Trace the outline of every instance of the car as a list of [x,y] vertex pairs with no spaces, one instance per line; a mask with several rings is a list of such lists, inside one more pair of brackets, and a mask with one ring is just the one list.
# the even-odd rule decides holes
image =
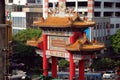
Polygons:
[[104,80],[106,77],[106,79],[110,79],[115,78],[115,72],[113,71],[106,71],[103,75]]
[[19,70],[13,70],[12,74],[9,76],[7,77],[11,80],[22,80],[26,78],[26,72]]

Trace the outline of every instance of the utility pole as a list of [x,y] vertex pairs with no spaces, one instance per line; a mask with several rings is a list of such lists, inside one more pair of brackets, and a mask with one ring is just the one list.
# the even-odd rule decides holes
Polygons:
[[5,0],[0,0],[0,24],[5,24]]
[[[0,41],[1,39],[0,44],[0,80],[5,80],[4,77],[5,68],[3,67],[5,67],[4,64],[4,55],[5,55],[3,51],[2,52],[3,48],[4,46],[5,48],[5,43],[4,36],[6,35],[2,35],[2,32],[1,31],[5,31],[3,29],[3,27],[2,29],[0,25],[1,30],[0,28],[0,32],[1,32],[0,35]],[[0,0],[0,24],[5,24],[5,0]]]

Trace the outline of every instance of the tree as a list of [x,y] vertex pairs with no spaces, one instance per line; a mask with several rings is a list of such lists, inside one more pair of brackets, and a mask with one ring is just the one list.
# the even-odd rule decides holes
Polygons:
[[111,45],[116,53],[120,53],[120,29],[115,33],[117,34],[115,34],[110,37]]
[[[26,41],[31,39],[34,38],[39,38],[40,37],[42,33],[40,29],[39,30],[35,29],[25,29],[27,30],[23,30],[14,35],[13,36],[13,41],[12,39],[13,43],[13,50],[16,54],[17,51],[17,53],[21,53],[21,54],[27,51],[28,53],[32,51],[30,50],[33,50],[33,47],[30,47],[29,45],[29,47],[25,45]],[[29,49],[30,48],[32,49]],[[30,55],[30,54],[29,53],[29,55]]]
[[115,66],[118,67],[120,66],[120,60],[116,60],[118,61],[115,61]]
[[31,28],[24,30],[22,30],[13,36],[13,40],[15,41],[19,41],[21,43],[25,44],[27,40],[34,38],[39,38],[40,37],[42,33],[40,29],[39,30],[35,29],[29,29]]
[[95,60],[94,63],[90,66],[92,67],[96,70],[103,70],[114,69],[115,65],[115,61],[109,58],[101,58],[103,59]]
[[65,69],[69,66],[69,62],[67,60],[63,59],[61,59],[58,63],[58,64],[61,69]]
[[38,64],[42,62],[41,59],[41,57],[35,53],[35,47],[27,46],[25,44],[27,40],[34,38],[39,38],[41,36],[42,32],[39,28],[39,30],[35,29],[25,29],[27,30],[23,30],[14,35],[13,36],[13,44],[12,42],[13,49],[13,53],[15,56],[16,54],[15,59],[19,60],[24,63],[29,67],[34,67],[35,69],[35,65],[37,67],[35,63],[37,58],[38,62],[37,60]]

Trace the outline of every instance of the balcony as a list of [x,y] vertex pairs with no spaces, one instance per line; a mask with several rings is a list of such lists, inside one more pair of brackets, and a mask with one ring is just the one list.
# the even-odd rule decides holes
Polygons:
[[115,13],[111,12],[104,12],[104,17],[113,17],[113,14]]
[[104,8],[113,8],[113,3],[111,2],[104,2]]
[[117,3],[116,2],[115,7],[120,9],[120,3]]
[[94,3],[95,8],[101,8],[101,2],[97,1],[95,1],[95,5]]
[[120,17],[120,12],[115,12],[115,16],[117,17]]

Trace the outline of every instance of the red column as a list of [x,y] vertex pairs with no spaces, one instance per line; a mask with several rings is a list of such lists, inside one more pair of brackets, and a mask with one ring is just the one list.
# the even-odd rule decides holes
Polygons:
[[74,60],[73,61],[74,63],[73,64],[74,68],[73,66],[73,76],[74,78],[76,73],[75,72],[75,68],[76,68]]
[[74,68],[75,69],[73,57],[73,55],[74,54],[70,53],[70,80],[73,80],[73,77],[75,77],[74,74],[75,76],[74,72],[75,74],[74,70],[75,72]]
[[57,78],[57,58],[56,57],[52,57],[52,76],[53,78]]
[[46,55],[47,45],[47,35],[44,34],[43,37],[43,74],[44,76],[48,76],[48,63]]
[[84,75],[85,77],[84,72],[84,60],[80,60],[79,63],[79,80],[84,80]]
[[[68,52],[70,53],[70,80],[74,80],[73,79],[75,76],[75,64],[73,58],[73,53],[72,52]],[[71,44],[74,43],[75,39],[74,41],[74,35],[70,37],[70,42]]]

